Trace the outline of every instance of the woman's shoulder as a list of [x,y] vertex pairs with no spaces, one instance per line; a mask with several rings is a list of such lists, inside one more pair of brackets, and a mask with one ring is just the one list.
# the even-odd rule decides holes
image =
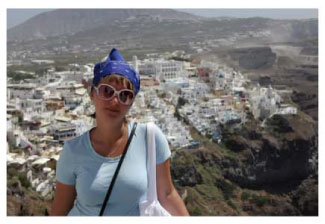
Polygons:
[[[135,122],[137,123],[137,130],[146,131],[148,122],[145,122],[133,120],[129,122],[131,123],[130,124],[131,128],[132,128]],[[156,124],[153,125],[156,126]]]
[[132,122],[136,122],[137,124],[137,129],[141,129],[142,130],[146,128],[146,123],[134,121],[131,122],[132,126],[134,123]]
[[[145,133],[147,132],[147,126],[149,122],[141,122],[137,122],[137,129],[142,132]],[[152,124],[153,130],[157,136],[157,134],[159,135],[163,134],[162,131],[158,125],[154,122],[150,122],[150,123],[154,124],[153,125]]]
[[89,130],[80,135],[71,139],[64,141],[64,147],[69,148],[69,149],[71,152],[78,149],[78,148],[80,149],[85,143],[88,137]]

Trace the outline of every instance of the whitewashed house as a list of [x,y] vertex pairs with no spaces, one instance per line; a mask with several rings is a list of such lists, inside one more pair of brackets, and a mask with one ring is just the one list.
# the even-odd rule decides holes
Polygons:
[[9,84],[11,85],[7,85],[7,89],[10,90],[6,93],[8,93],[8,98],[11,99],[15,98],[24,99],[29,99],[33,98],[35,91],[35,85],[27,84]]

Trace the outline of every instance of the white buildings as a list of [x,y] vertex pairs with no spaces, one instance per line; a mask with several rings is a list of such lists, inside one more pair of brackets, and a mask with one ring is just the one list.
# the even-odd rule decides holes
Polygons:
[[[185,147],[189,146],[192,139],[190,134],[186,127],[179,121],[174,117],[175,110],[174,106],[168,104],[163,100],[157,96],[156,92],[152,89],[145,89],[144,92],[144,97],[147,104],[149,105],[150,109],[145,112],[145,113],[141,115],[141,120],[145,122],[150,121],[148,120],[154,121],[160,127],[162,131],[165,135],[170,145],[175,149],[181,147]],[[169,92],[168,94],[174,94]]]
[[176,94],[177,92],[178,91],[184,88],[188,88],[190,85],[189,80],[190,79],[186,78],[178,77],[180,78],[175,78],[166,80],[165,82],[160,84],[165,89],[171,91]]
[[278,110],[274,113],[277,114],[297,114],[297,108],[294,107],[289,105],[281,105],[281,107],[277,109]]
[[[84,87],[80,82],[79,84],[74,81],[66,82],[65,80],[65,84],[63,84],[56,86],[57,93],[60,93],[62,97],[63,96],[70,95],[70,96],[76,94],[78,90],[83,89],[84,89]],[[81,78],[80,81],[81,83]]]
[[76,128],[74,124],[66,124],[62,125],[57,125],[53,127],[53,132],[54,140],[64,141],[65,140],[70,139],[74,137],[76,137]]
[[33,98],[35,91],[35,89],[36,85],[26,84],[10,84],[8,85],[7,86],[7,95],[8,99],[18,98],[21,99]]
[[41,65],[53,64],[55,62],[52,60],[32,60],[31,62],[32,64]]
[[270,116],[270,115],[275,113],[280,106],[280,104],[282,99],[270,85],[268,88],[262,88],[258,86],[253,89],[250,93],[249,99],[251,104],[251,109],[255,119],[260,119],[262,120]]
[[50,91],[48,91],[41,87],[37,88],[36,87],[34,94],[34,98],[38,99],[42,99],[46,96],[50,94]]
[[138,72],[142,75],[149,75],[156,76],[156,68],[155,61],[151,59],[152,60],[146,59],[141,62],[135,61],[133,62],[133,66],[137,65]]
[[133,67],[138,73],[139,71],[139,59],[138,61],[137,56],[133,56],[132,61]]
[[164,60],[158,60],[160,61],[156,61],[156,72],[159,80],[166,80],[175,78],[183,76],[183,69],[182,62],[171,60],[166,61]]
[[19,109],[20,109],[25,113],[34,113],[32,112],[40,113],[45,110],[44,109],[45,105],[44,104],[44,100],[42,99],[22,99],[17,98],[16,103],[17,104]]
[[173,79],[181,77],[187,77],[186,73],[187,74],[185,70],[183,70],[183,62],[173,60],[169,60],[161,59],[161,58],[156,60],[150,59],[141,61],[140,63],[137,59],[133,61],[133,65],[137,67],[140,74],[145,75],[150,75],[154,76],[158,80],[162,81],[164,80]]
[[67,95],[63,97],[64,103],[65,106],[71,110],[75,109],[82,101],[82,98],[80,96],[72,95]]
[[208,93],[209,88],[208,87],[205,83],[201,83],[194,80],[189,80],[189,87],[180,89],[180,97],[181,97],[189,101],[190,103],[195,104],[197,100],[202,98],[206,96]]
[[29,141],[27,137],[26,137],[22,131],[18,130],[9,130],[7,133],[8,141],[15,147],[24,148],[28,148],[32,154],[33,153],[34,153],[36,149],[35,145]]

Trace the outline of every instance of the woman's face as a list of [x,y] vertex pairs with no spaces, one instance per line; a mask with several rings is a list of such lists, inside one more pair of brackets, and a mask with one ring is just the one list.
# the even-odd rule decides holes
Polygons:
[[[126,105],[120,102],[117,95],[114,95],[112,99],[108,100],[106,100],[102,99],[97,93],[95,88],[94,88],[91,94],[91,98],[95,106],[97,125],[99,121],[100,122],[108,122],[106,121],[115,122],[121,122],[127,113],[130,108],[132,104],[130,105]],[[128,86],[122,83],[115,80],[111,80],[103,78],[103,80],[102,78],[97,86],[98,88],[102,84],[107,84],[111,86],[117,91],[119,91],[125,89],[130,89],[126,87]]]

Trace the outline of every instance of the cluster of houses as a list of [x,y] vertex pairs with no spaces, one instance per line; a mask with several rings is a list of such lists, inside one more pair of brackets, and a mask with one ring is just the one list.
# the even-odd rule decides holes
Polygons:
[[86,107],[81,106],[90,102],[87,96],[87,91],[79,80],[86,75],[90,76],[91,72],[77,72],[67,71],[63,74],[52,69],[46,75],[35,79],[25,80],[21,83],[14,83],[9,78],[7,88],[7,140],[8,144],[7,159],[7,166],[16,168],[18,170],[27,172],[27,178],[33,188],[40,193],[44,197],[53,192],[55,177],[55,167],[61,151],[64,140],[70,139],[79,135],[93,125],[93,121],[87,114]]
[[[140,122],[154,121],[166,136],[173,152],[180,148],[194,148],[199,146],[199,142],[193,140],[189,127],[194,127],[200,134],[220,143],[222,139],[221,125],[234,126],[238,127],[246,121],[246,112],[250,109],[256,119],[264,119],[276,113],[297,113],[296,108],[288,105],[283,105],[279,94],[272,87],[264,88],[257,86],[252,89],[247,88],[249,81],[239,72],[213,62],[201,61],[201,64],[194,65],[185,61],[168,60],[162,57],[155,57],[143,60],[133,57],[131,63],[140,74],[142,87],[133,106],[130,110],[128,116]],[[91,80],[93,65],[82,65],[72,64],[69,71],[57,71],[49,69],[46,75],[35,79],[24,80],[24,82],[16,83],[8,78],[7,93],[7,166],[27,172],[27,177],[33,188],[45,196],[52,192],[55,179],[55,166],[62,148],[64,141],[80,135],[95,125],[95,120],[90,116],[95,111],[89,97],[89,86],[82,84],[81,80]]]
[[147,110],[147,116],[143,117],[148,117],[157,124],[165,135],[170,145],[173,150],[178,148],[191,146],[193,140],[188,129],[184,126],[182,122],[178,120],[175,116],[175,106],[171,102],[171,97],[159,97],[159,92],[165,91],[160,87],[155,88],[151,88],[144,92],[143,96],[148,109]]

